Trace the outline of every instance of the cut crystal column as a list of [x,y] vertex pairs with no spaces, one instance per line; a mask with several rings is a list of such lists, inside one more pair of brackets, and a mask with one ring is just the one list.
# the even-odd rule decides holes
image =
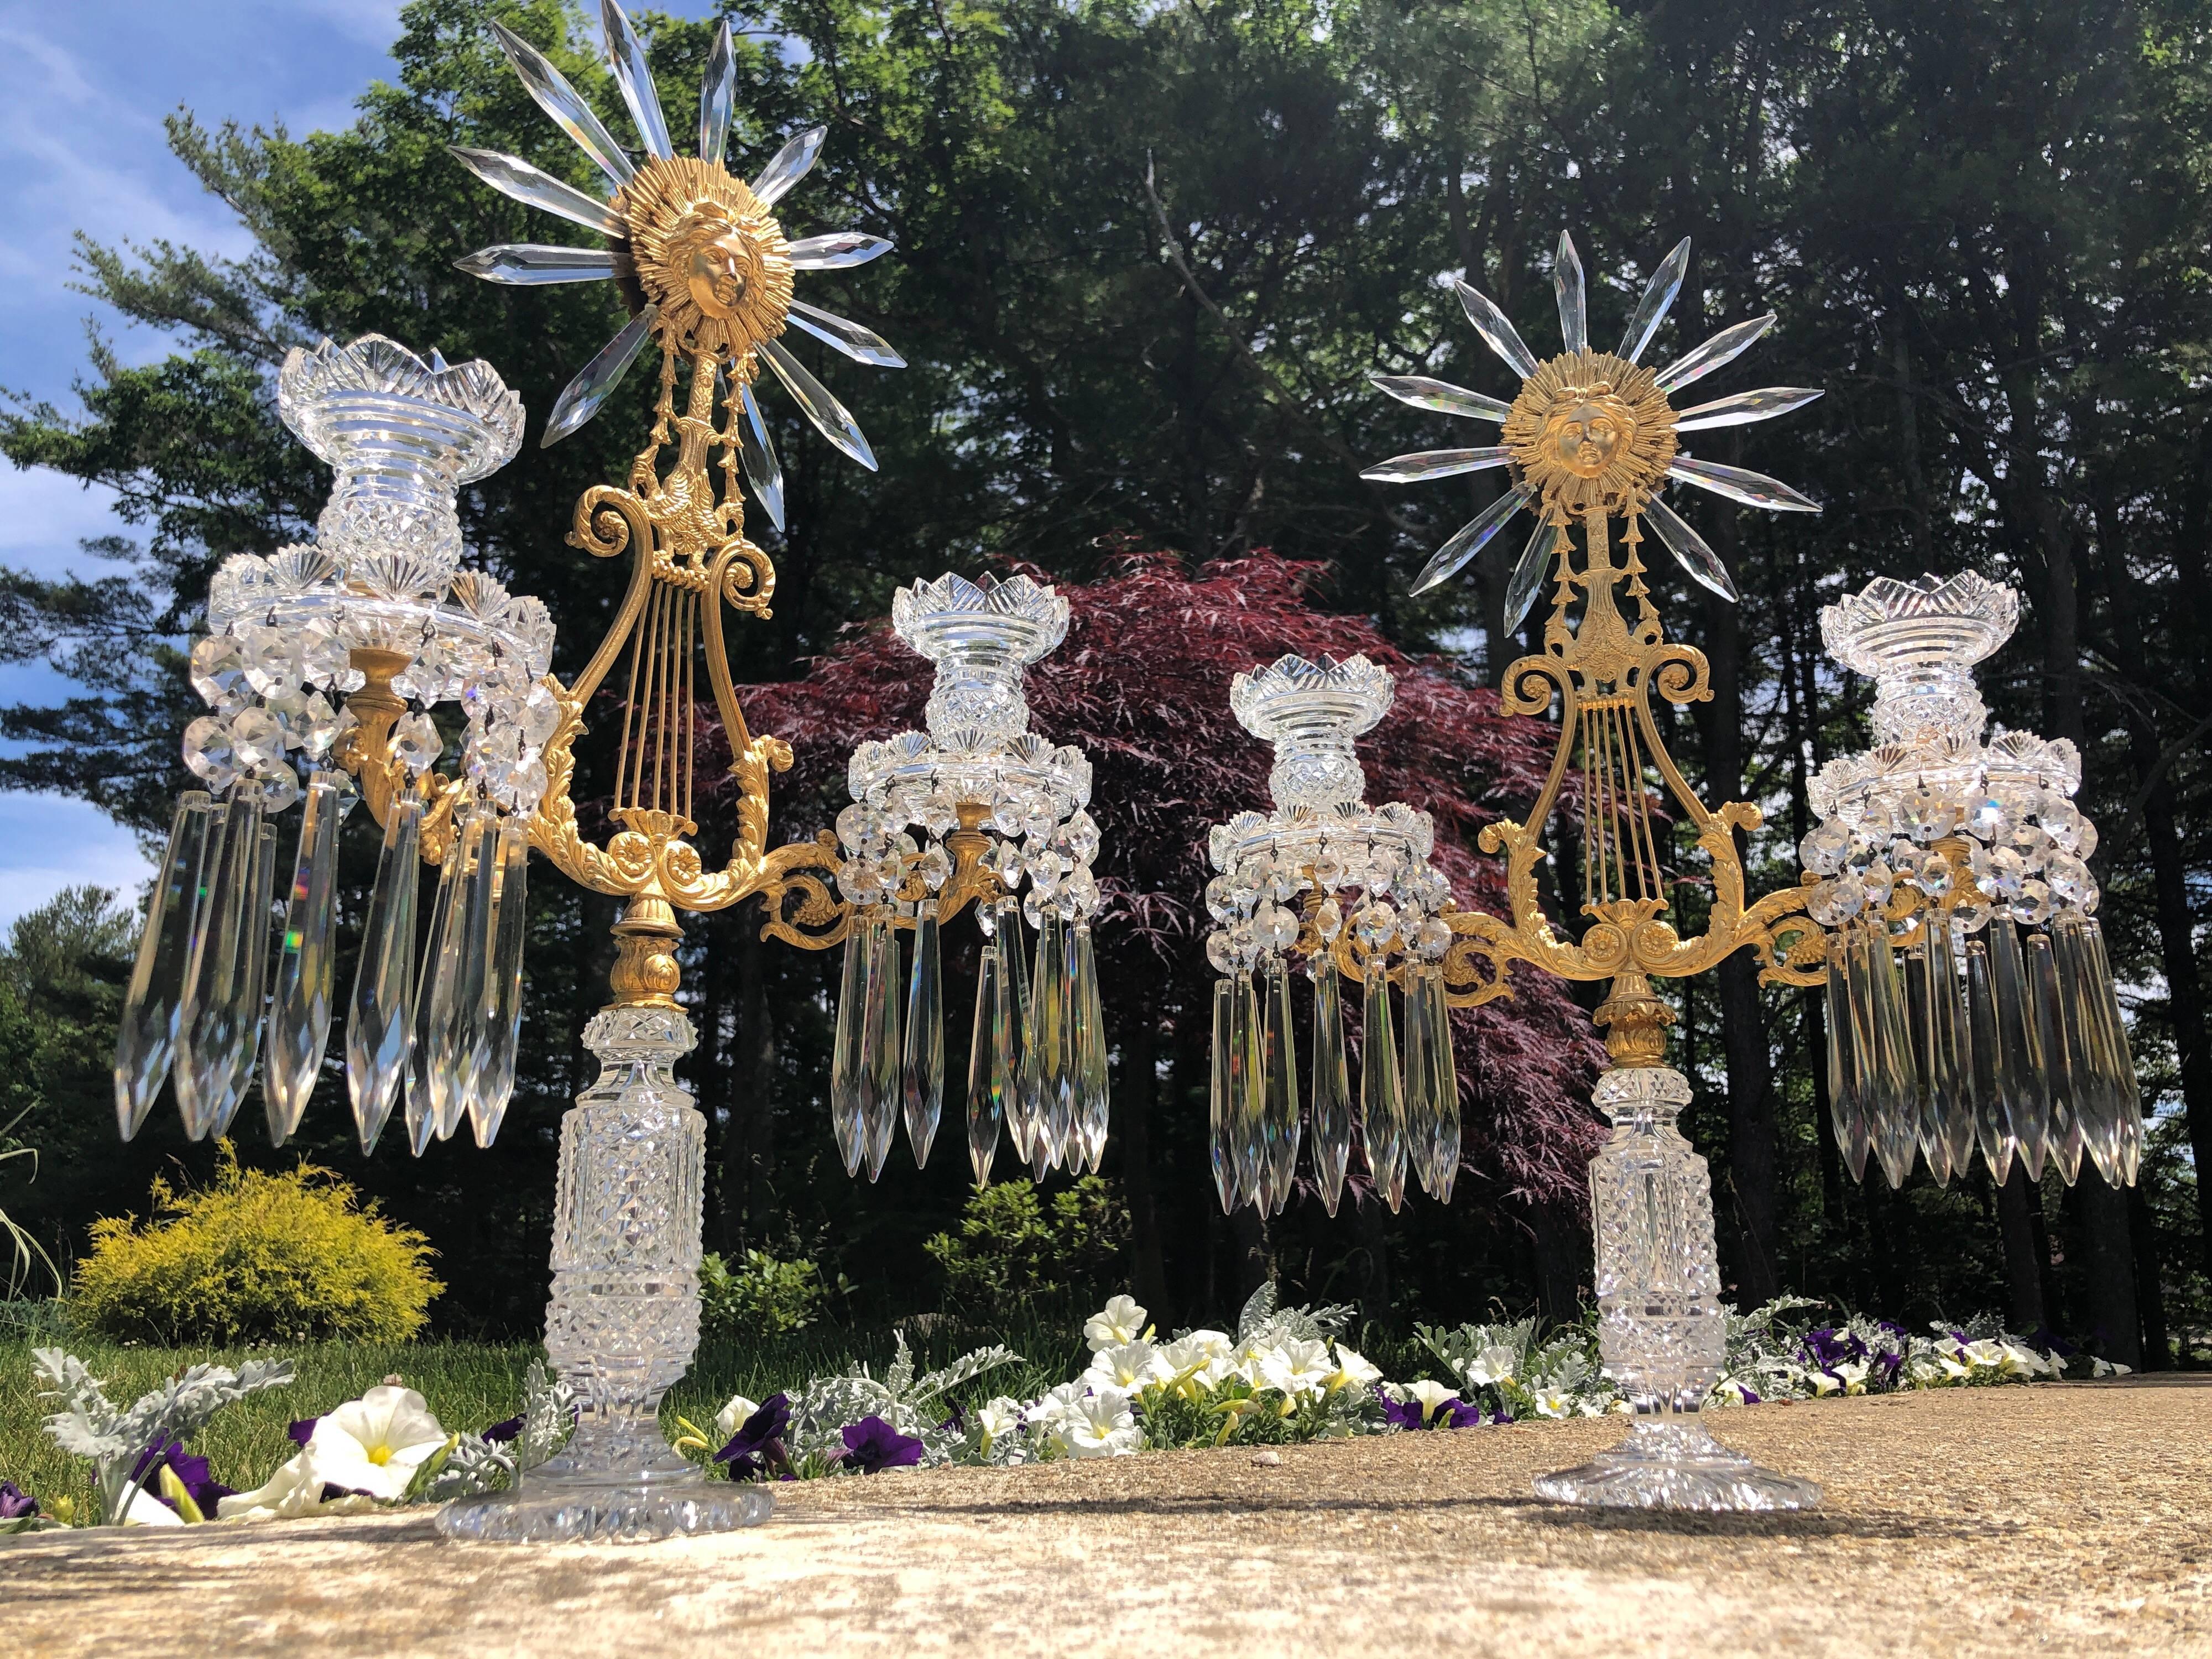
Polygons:
[[438,1040],[441,1029],[450,1021],[466,908],[468,850],[464,834],[457,828],[446,850],[415,990],[416,1029],[409,1053],[404,1109],[410,1152],[420,1158],[437,1134],[444,1093],[453,1084]]
[[148,914],[121,1012],[113,1077],[118,1129],[126,1142],[142,1127],[171,1069],[198,917],[210,878],[204,862],[221,814],[205,791],[193,790],[181,794],[173,817],[172,832],[153,886]]
[[1431,1076],[1430,1090],[1433,1103],[1427,1129],[1430,1175],[1423,1181],[1424,1189],[1439,1202],[1449,1203],[1458,1172],[1462,1139],[1457,1075],[1443,971],[1441,963],[1427,963],[1420,966],[1419,993],[1422,1002],[1425,1025],[1423,1049]]
[[1871,1142],[1864,1099],[1864,1068],[1861,1060],[1861,1036],[1853,1011],[1849,984],[1850,952],[1848,936],[1841,931],[1828,935],[1826,994],[1827,1059],[1831,1114],[1837,1143],[1855,1180],[1863,1179]]
[[270,956],[269,926],[272,906],[276,856],[274,827],[263,823],[255,843],[249,882],[240,919],[238,964],[234,986],[233,1039],[229,1054],[229,1073],[222,1091],[222,1105],[210,1129],[210,1134],[226,1135],[244,1099],[253,1074],[264,1016]]

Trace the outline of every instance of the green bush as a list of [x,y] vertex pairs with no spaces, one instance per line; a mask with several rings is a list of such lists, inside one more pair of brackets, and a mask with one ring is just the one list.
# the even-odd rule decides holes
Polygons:
[[831,1291],[814,1261],[805,1258],[781,1260],[764,1251],[748,1249],[733,1267],[715,1252],[704,1255],[700,1273],[702,1333],[709,1338],[743,1339],[788,1335],[811,1325],[823,1315]]
[[1083,1177],[1045,1202],[1037,1186],[1025,1177],[979,1188],[968,1200],[957,1233],[940,1233],[926,1241],[925,1249],[945,1271],[947,1301],[967,1313],[1003,1315],[1025,1304],[1092,1302],[1119,1284],[1131,1223],[1110,1184],[1096,1175]]
[[128,1218],[103,1218],[93,1224],[93,1250],[76,1266],[73,1314],[84,1327],[117,1340],[158,1342],[329,1340],[395,1342],[412,1338],[425,1324],[427,1306],[444,1288],[425,1265],[433,1253],[422,1234],[388,1221],[335,1174],[309,1164],[277,1174],[241,1169],[226,1140],[212,1187],[179,1193],[157,1176],[152,1189],[154,1218],[143,1224]]

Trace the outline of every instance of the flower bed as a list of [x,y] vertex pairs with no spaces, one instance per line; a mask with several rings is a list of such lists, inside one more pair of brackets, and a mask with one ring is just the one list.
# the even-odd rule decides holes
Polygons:
[[[815,1479],[952,1463],[1003,1467],[1058,1458],[1115,1457],[1170,1448],[1278,1444],[1382,1433],[1504,1427],[1517,1422],[1628,1410],[1600,1366],[1593,1321],[1541,1332],[1536,1322],[1416,1329],[1422,1375],[1394,1382],[1343,1340],[1354,1312],[1347,1307],[1279,1308],[1266,1286],[1242,1310],[1236,1330],[1189,1329],[1163,1337],[1133,1298],[1118,1295],[1085,1324],[1087,1369],[1030,1400],[988,1394],[987,1378],[1020,1360],[1002,1345],[977,1349],[944,1368],[921,1371],[903,1338],[881,1377],[860,1363],[757,1401],[735,1396],[704,1426],[678,1417],[675,1446],[713,1470],[737,1480]],[[398,1376],[291,1431],[297,1450],[249,1492],[221,1487],[185,1444],[225,1406],[293,1380],[283,1361],[191,1367],[122,1411],[77,1360],[53,1348],[35,1354],[43,1394],[56,1408],[46,1428],[62,1449],[94,1462],[95,1497],[88,1514],[62,1503],[44,1506],[0,1480],[0,1531],[69,1524],[188,1524],[209,1520],[285,1518],[445,1499],[501,1487],[557,1450],[574,1417],[568,1388],[533,1365],[520,1414],[477,1432],[447,1429]],[[1707,1403],[1729,1407],[1777,1400],[2109,1375],[2124,1368],[2002,1332],[1986,1322],[1915,1335],[1891,1322],[1856,1317],[1823,1326],[1802,1316],[1816,1304],[1786,1298],[1729,1320],[1727,1366]]]

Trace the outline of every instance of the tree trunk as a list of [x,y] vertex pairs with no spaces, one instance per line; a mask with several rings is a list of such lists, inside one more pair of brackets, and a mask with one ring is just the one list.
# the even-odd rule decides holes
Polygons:
[[2048,1249],[2041,1233],[2039,1194],[2027,1177],[2024,1165],[2015,1160],[2005,1185],[1998,1190],[1998,1212],[2007,1282],[2008,1328],[2020,1334],[2030,1334],[2051,1328],[2044,1281],[2048,1270]]
[[1155,1015],[1147,1009],[1126,1020],[1121,1028],[1121,1063],[1114,1096],[1121,1158],[1121,1176],[1132,1221],[1134,1289],[1137,1296],[1164,1329],[1173,1322],[1174,1310],[1165,1277],[1150,1144],[1152,1120],[1158,1091],[1158,1043]]
[[749,912],[738,926],[735,958],[737,1019],[726,1097],[729,1116],[723,1143],[722,1186],[725,1194],[721,1235],[726,1254],[762,1246],[764,1218],[770,1206],[774,1164],[773,1076],[776,1061],[775,1032],[769,1012],[758,931]]

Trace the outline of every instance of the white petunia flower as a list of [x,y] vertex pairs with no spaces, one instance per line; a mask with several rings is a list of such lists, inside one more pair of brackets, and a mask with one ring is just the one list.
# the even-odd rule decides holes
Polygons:
[[404,1498],[420,1466],[447,1444],[448,1437],[418,1392],[401,1387],[381,1385],[368,1390],[362,1399],[342,1405],[317,1421],[307,1446],[324,1481],[388,1501]]
[[2002,1370],[2008,1356],[2006,1345],[1994,1339],[1984,1339],[1966,1345],[1963,1351],[1965,1357],[1978,1367]]
[[2100,1378],[2112,1376],[2124,1376],[2130,1374],[2132,1368],[2125,1364],[2109,1361],[2099,1357],[2092,1357],[2092,1377]]
[[1127,1455],[1141,1449],[1142,1437],[1128,1406],[1127,1396],[1118,1389],[1109,1389],[1091,1395],[1075,1403],[1074,1408],[1065,1417],[1061,1432],[1068,1455],[1079,1458]]
[[1431,1419],[1446,1402],[1458,1401],[1457,1392],[1434,1380],[1425,1379],[1403,1387],[1403,1399],[1420,1402],[1424,1424]]
[[1335,1345],[1336,1367],[1328,1380],[1327,1386],[1332,1391],[1340,1389],[1370,1387],[1381,1379],[1382,1374],[1379,1368],[1340,1342]]
[[1540,1389],[1534,1395],[1535,1408],[1540,1416],[1558,1419],[1569,1417],[1574,1413],[1573,1396],[1565,1390],[1556,1389]]
[[134,1489],[121,1519],[122,1525],[181,1526],[186,1523],[176,1511],[162,1503],[145,1486]]
[[714,1425],[724,1443],[734,1437],[738,1431],[758,1409],[757,1403],[741,1395],[733,1396],[718,1413],[714,1420]]
[[1107,1347],[1128,1344],[1140,1340],[1146,1333],[1147,1310],[1124,1293],[1109,1298],[1104,1309],[1085,1322],[1085,1336],[1093,1353]]
[[1151,1383],[1167,1380],[1176,1374],[1150,1342],[1139,1340],[1096,1350],[1084,1379],[1094,1389],[1133,1392]]
[[1294,1399],[1305,1395],[1322,1395],[1328,1391],[1334,1370],[1326,1341],[1291,1339],[1279,1345],[1261,1363],[1263,1384]]
[[988,1457],[994,1443],[1004,1437],[1019,1432],[1023,1423],[1022,1408],[1018,1403],[1009,1396],[994,1397],[976,1411],[975,1420],[980,1437],[980,1450]]
[[1513,1378],[1516,1358],[1514,1348],[1505,1345],[1488,1346],[1467,1365],[1467,1375],[1470,1385],[1475,1387],[1511,1382]]
[[305,1449],[278,1468],[261,1487],[219,1498],[216,1507],[217,1518],[259,1521],[363,1512],[374,1509],[375,1500],[353,1493],[325,1503],[322,1497],[326,1482],[312,1449]]

